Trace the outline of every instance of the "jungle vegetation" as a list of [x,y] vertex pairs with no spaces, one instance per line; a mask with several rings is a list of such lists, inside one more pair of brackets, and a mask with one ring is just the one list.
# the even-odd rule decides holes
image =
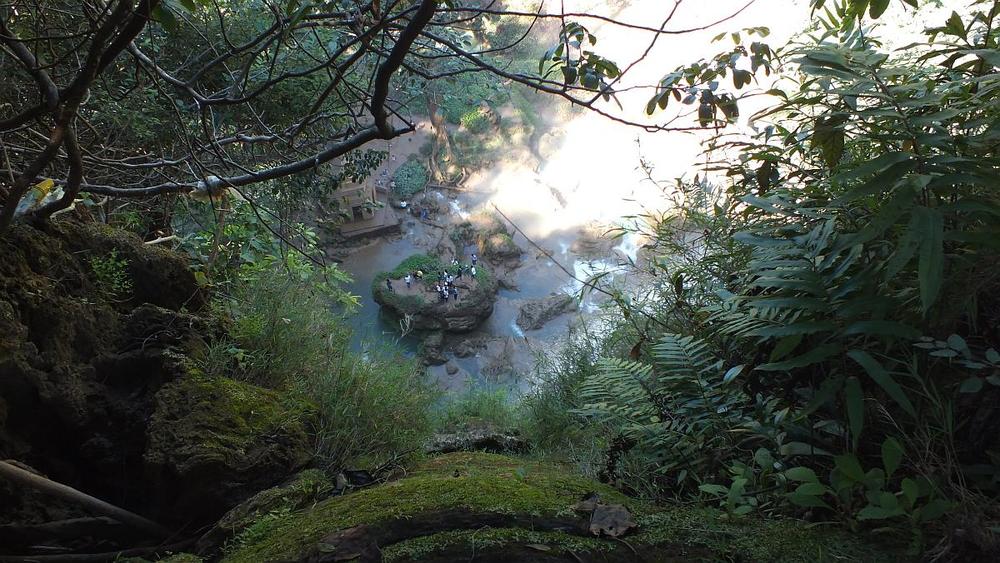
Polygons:
[[[217,307],[234,320],[230,341],[207,352],[202,366],[259,384],[321,397],[330,419],[378,410],[383,420],[356,417],[357,428],[326,426],[316,455],[334,465],[349,459],[402,457],[431,430],[432,393],[418,385],[413,367],[389,355],[366,364],[349,351],[329,301],[351,307],[344,274],[318,257],[315,232],[302,221],[303,212],[334,199],[339,183],[366,177],[385,157],[367,144],[407,135],[422,116],[461,125],[467,140],[441,138],[431,154],[458,152],[489,132],[478,101],[503,99],[519,106],[532,92],[554,96],[628,126],[657,131],[709,130],[705,164],[682,179],[662,181],[648,164],[647,172],[675,202],[667,213],[637,217],[613,234],[637,229],[649,242],[637,269],[648,281],[637,295],[596,277],[584,288],[611,296],[612,329],[574,334],[561,352],[538,363],[536,388],[514,404],[492,393],[456,401],[442,419],[484,415],[526,435],[539,456],[569,460],[633,496],[719,506],[728,518],[795,517],[888,534],[930,560],[998,550],[1000,474],[997,403],[1000,396],[1000,200],[996,191],[1000,156],[1000,1],[967,0],[906,49],[887,50],[873,24],[889,10],[910,13],[924,4],[917,0],[811,0],[812,25],[787,45],[769,45],[763,26],[720,35],[718,56],[670,70],[649,91],[646,122],[632,122],[614,111],[616,87],[630,67],[602,57],[587,14],[560,14],[484,0],[161,0],[63,1],[8,0],[0,4],[0,236],[15,221],[55,221],[67,210],[134,231],[146,239],[176,235],[204,284],[217,292]],[[745,95],[767,96],[770,107],[750,117],[751,136],[731,133]],[[129,291],[114,255],[93,266],[110,294]],[[686,32],[669,26],[678,2],[665,2],[664,23],[656,27],[616,22],[655,37]],[[441,174],[433,160],[399,176],[405,190]],[[756,84],[774,73],[784,78],[763,93]]]

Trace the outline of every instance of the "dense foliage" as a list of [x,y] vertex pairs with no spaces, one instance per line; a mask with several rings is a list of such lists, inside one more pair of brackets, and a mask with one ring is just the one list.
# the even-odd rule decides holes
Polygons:
[[[571,389],[579,416],[604,436],[612,478],[655,495],[715,498],[734,517],[754,511],[805,511],[858,526],[872,520],[909,533],[914,551],[927,550],[923,531],[947,513],[949,526],[974,528],[974,538],[942,541],[937,551],[962,550],[964,541],[994,549],[995,499],[1000,490],[1000,446],[990,429],[998,423],[993,406],[1000,390],[997,290],[997,219],[1000,213],[995,186],[1000,136],[996,50],[998,5],[977,1],[964,17],[954,12],[944,25],[927,30],[927,41],[890,54],[856,17],[853,1],[823,15],[817,33],[776,53],[795,83],[769,91],[776,104],[751,118],[756,133],[750,140],[719,136],[708,145],[710,178],[722,172],[728,184],[716,187],[706,178],[677,183],[677,210],[648,218],[653,283],[635,299],[616,298],[634,342],[629,360],[608,357]],[[567,393],[559,383],[548,394]]]

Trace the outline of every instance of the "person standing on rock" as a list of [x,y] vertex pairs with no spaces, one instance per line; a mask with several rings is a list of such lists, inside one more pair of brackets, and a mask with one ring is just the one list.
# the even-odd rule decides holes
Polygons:
[[459,291],[457,287],[456,286],[452,286],[451,290],[453,299],[457,302],[459,298]]
[[394,289],[392,285],[391,280],[387,278],[386,281],[386,287],[389,292],[392,293],[394,292]]
[[[471,256],[471,261],[473,268],[475,267],[478,261],[478,257],[476,253],[472,253]],[[473,272],[473,276],[475,275]]]
[[410,289],[411,287],[412,278],[411,274],[408,273],[405,277],[404,279],[407,289]]
[[473,278],[476,278],[477,274],[477,270],[475,265],[473,265],[470,270],[470,273]]

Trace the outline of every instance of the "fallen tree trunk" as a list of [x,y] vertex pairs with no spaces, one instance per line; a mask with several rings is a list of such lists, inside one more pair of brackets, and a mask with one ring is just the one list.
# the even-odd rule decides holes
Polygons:
[[0,478],[79,505],[93,512],[108,516],[118,521],[149,533],[159,538],[167,537],[170,532],[162,526],[146,518],[86,494],[71,487],[54,481],[21,468],[7,461],[0,461]]
[[31,525],[20,525],[16,524],[0,525],[0,545],[7,546],[19,546],[23,547],[36,543],[42,543],[54,539],[74,539],[84,537],[119,538],[125,535],[136,535],[135,529],[109,517],[102,517],[76,518]]
[[161,554],[182,552],[193,544],[194,540],[190,539],[178,543],[153,547],[143,547],[111,552],[82,554],[78,553],[68,553],[53,555],[0,556],[0,563],[83,563],[116,561],[123,558],[138,557],[146,557]]

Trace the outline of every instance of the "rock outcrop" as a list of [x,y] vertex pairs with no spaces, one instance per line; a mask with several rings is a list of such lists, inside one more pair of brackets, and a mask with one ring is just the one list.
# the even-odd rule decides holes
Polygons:
[[144,454],[145,470],[156,512],[167,514],[184,514],[194,521],[210,521],[220,515],[220,511],[234,506],[254,494],[302,468],[311,458],[308,429],[314,426],[316,413],[309,405],[279,393],[223,377],[209,377],[193,371],[186,376],[166,385],[156,394],[154,410],[147,431],[148,444]]
[[[16,224],[0,241],[0,459],[16,460],[61,483],[169,526],[207,524],[247,497],[282,480],[303,465],[310,452],[306,430],[311,409],[253,385],[197,372],[191,360],[226,333],[221,320],[207,313],[206,300],[184,256],[145,244],[137,238],[96,224],[62,221],[40,228]],[[72,507],[52,509],[54,503],[0,483],[0,523],[30,524],[87,515]]]
[[521,306],[516,322],[518,326],[525,330],[538,330],[551,320],[564,313],[573,311],[577,309],[577,302],[573,296],[565,294],[554,294],[544,298],[530,301]]
[[[454,282],[459,291],[459,298],[444,300],[431,288],[433,273],[443,268],[435,259],[427,258],[435,261],[424,269],[428,274],[424,280],[413,280],[410,288],[406,288],[402,279],[406,272],[406,261],[395,271],[378,275],[373,285],[373,296],[384,312],[399,318],[406,319],[411,329],[427,331],[442,331],[452,333],[462,333],[472,331],[491,315],[497,298],[498,284],[494,276],[481,265],[475,278],[467,274]],[[384,285],[387,278],[394,285],[391,291]]]

